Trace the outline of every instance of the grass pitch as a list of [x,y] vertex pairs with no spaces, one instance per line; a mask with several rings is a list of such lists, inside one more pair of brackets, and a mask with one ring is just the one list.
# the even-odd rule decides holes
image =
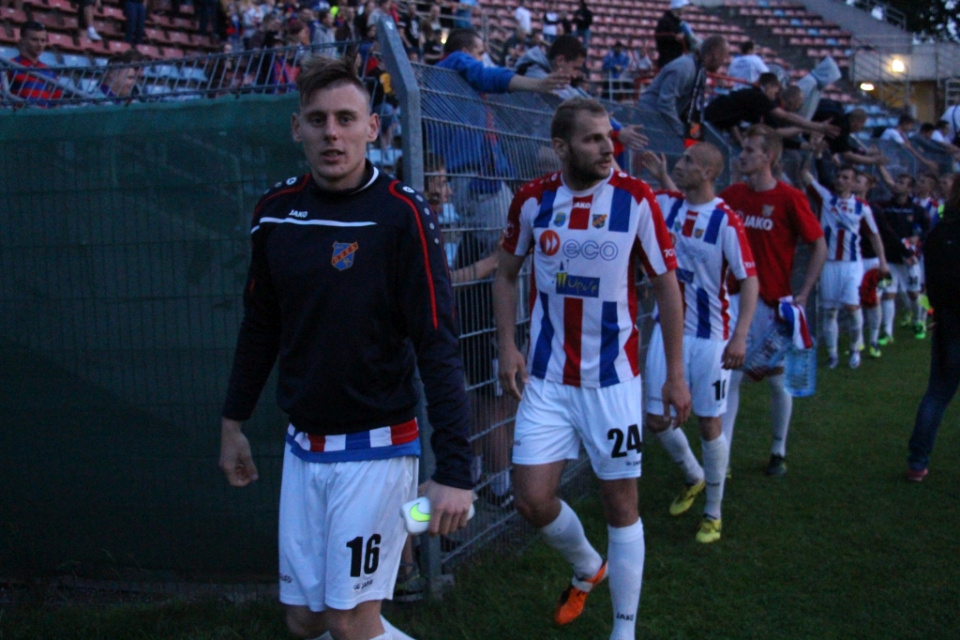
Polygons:
[[[920,485],[905,482],[906,448],[916,409],[926,384],[930,345],[903,332],[878,361],[866,359],[859,370],[820,368],[817,395],[796,401],[788,447],[789,474],[777,480],[762,474],[769,454],[768,394],[764,383],[745,385],[731,459],[733,477],[726,486],[722,540],[710,546],[694,542],[703,497],[683,517],[669,517],[667,507],[683,480],[658,444],[647,445],[639,503],[645,527],[647,552],[637,638],[650,639],[787,639],[952,640],[960,636],[960,473],[956,462],[960,448],[960,401],[955,401],[944,418],[928,478]],[[538,541],[526,549],[507,554],[486,553],[458,571],[456,587],[441,601],[386,607],[390,621],[420,640],[607,639],[611,628],[611,605],[606,582],[591,595],[582,618],[560,630],[550,622],[554,601],[569,579],[568,569],[557,554]],[[238,605],[210,602],[193,604],[0,609],[0,640],[25,639],[275,639],[287,637],[279,605],[267,602]],[[602,552],[607,540],[598,499],[592,498],[575,505],[593,542]],[[695,450],[699,442],[692,422],[685,427]]]

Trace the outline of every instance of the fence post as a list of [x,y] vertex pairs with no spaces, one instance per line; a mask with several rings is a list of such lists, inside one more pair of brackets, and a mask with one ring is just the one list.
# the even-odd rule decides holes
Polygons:
[[[421,94],[417,79],[393,20],[382,16],[378,22],[377,34],[383,60],[392,79],[391,85],[400,102],[401,142],[404,182],[421,192],[424,187],[422,124],[420,106]],[[441,597],[444,582],[442,574],[440,538],[421,535],[420,540],[420,567],[429,597]],[[430,477],[436,465],[433,451],[429,445],[432,429],[427,417],[425,400],[418,372],[417,383],[420,388],[420,399],[417,410],[422,448],[420,467],[420,482],[424,481]]]

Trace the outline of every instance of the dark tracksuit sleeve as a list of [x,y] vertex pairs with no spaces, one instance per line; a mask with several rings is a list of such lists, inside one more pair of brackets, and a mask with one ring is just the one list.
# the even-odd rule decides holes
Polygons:
[[277,357],[281,332],[281,318],[277,293],[271,279],[265,251],[267,232],[261,227],[252,232],[252,256],[244,296],[244,317],[240,327],[228,389],[222,415],[226,418],[241,421],[248,419],[253,411]]
[[[454,310],[454,298],[446,262],[445,248],[436,217],[424,206],[418,206],[407,197],[400,196],[408,210],[409,226],[401,239],[398,255],[398,300],[408,333],[413,343],[426,397],[428,416],[433,429],[431,444],[436,460],[436,470],[432,478],[438,483],[462,489],[473,488],[470,471],[471,449],[469,442],[469,413]],[[398,184],[394,183],[391,187],[395,194]]]

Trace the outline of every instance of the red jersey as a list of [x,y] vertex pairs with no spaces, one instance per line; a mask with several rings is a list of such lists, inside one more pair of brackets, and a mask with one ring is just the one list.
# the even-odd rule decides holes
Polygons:
[[792,294],[790,281],[796,246],[801,239],[804,243],[813,243],[824,235],[821,226],[811,209],[807,197],[800,191],[778,180],[775,188],[761,192],[754,192],[746,183],[735,183],[718,195],[743,218],[747,236],[755,261],[760,288],[759,297],[770,306],[775,306],[779,299]]

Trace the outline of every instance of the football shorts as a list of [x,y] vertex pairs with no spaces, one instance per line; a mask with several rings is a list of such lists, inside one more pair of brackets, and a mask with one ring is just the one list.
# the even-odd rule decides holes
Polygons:
[[885,294],[895,294],[901,290],[908,292],[920,292],[921,288],[920,272],[920,268],[919,264],[910,265],[902,264],[889,264],[892,280],[891,284],[881,291]]
[[[692,409],[695,416],[702,417],[720,417],[726,412],[727,403],[726,399],[731,370],[722,368],[722,356],[726,345],[725,341],[700,338],[684,334],[683,341],[683,357],[684,375],[692,396]],[[661,328],[658,322],[652,332],[647,352],[644,373],[645,392],[644,401],[646,413],[661,416],[665,414],[661,393],[662,387],[667,378],[666,358]],[[671,409],[671,416],[675,414]]]
[[329,608],[348,610],[365,601],[390,599],[393,593],[402,551],[407,535],[400,513],[401,504],[416,498],[418,481],[418,458],[411,456],[374,460],[328,463],[307,462],[293,454],[288,445],[284,455],[279,517],[279,596],[283,604],[305,606],[315,612]]
[[596,476],[603,480],[634,478],[641,476],[642,422],[642,379],[638,377],[607,387],[591,388],[570,386],[531,377],[524,390],[517,412],[512,460],[514,464],[537,465],[578,458],[581,442],[587,452]]
[[860,306],[860,287],[863,279],[864,267],[860,261],[832,261],[826,261],[820,276],[820,306],[826,309],[834,309],[845,305],[850,306]]

